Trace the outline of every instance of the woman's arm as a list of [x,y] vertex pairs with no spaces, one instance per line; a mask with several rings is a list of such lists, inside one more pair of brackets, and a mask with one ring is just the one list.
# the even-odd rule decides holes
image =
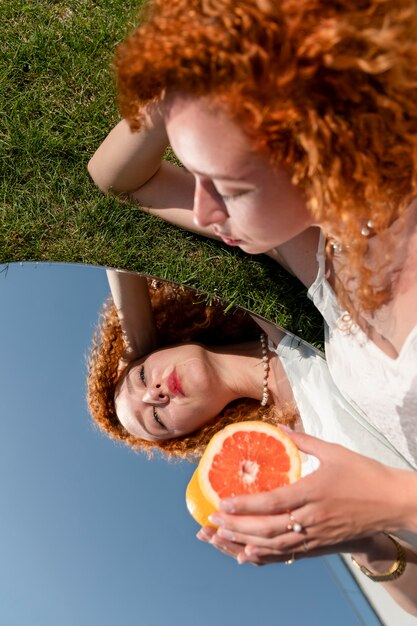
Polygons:
[[125,119],[118,123],[100,145],[88,164],[88,171],[95,184],[104,192],[112,192],[118,195],[125,195],[139,204],[144,211],[160,217],[167,221],[193,232],[218,239],[210,228],[197,227],[193,220],[194,177],[183,168],[163,160],[163,155],[169,143],[165,128],[165,124],[159,108],[156,104],[149,114],[146,126],[138,132],[132,133]]
[[148,287],[146,278],[137,274],[116,270],[106,270],[113,300],[116,307],[121,325],[126,348],[121,360],[121,368],[128,362],[135,360],[157,348],[158,343],[156,329],[154,323]]
[[[417,617],[417,554],[409,548],[400,543],[404,552],[405,563],[406,563],[404,572],[397,579],[386,582],[376,582],[373,584],[381,584],[384,588],[392,597],[398,605],[411,614]],[[390,538],[383,534],[380,534],[369,539],[362,550],[352,554],[356,562],[371,572],[376,575],[385,574],[397,562],[398,558],[397,550],[394,543]]]
[[140,132],[132,133],[127,122],[123,119],[112,129],[88,163],[88,171],[96,185],[104,192],[113,191],[117,193],[129,193],[133,192],[150,180],[157,172],[160,167],[165,149],[168,145],[168,139],[162,119],[156,108],[145,127]]

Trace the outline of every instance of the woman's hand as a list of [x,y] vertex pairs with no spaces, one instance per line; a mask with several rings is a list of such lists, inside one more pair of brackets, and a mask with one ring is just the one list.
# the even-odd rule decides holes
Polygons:
[[303,550],[303,552],[276,555],[270,554],[263,554],[263,550],[252,546],[248,546],[225,539],[221,537],[215,528],[207,526],[202,528],[197,534],[197,538],[205,542],[209,543],[214,547],[225,554],[235,559],[239,564],[248,563],[258,566],[274,563],[282,563],[291,564],[298,560],[323,556],[328,554],[339,553],[357,552],[366,553],[372,544],[369,538],[362,539],[350,542],[326,547],[310,551]]
[[[290,486],[263,493],[230,499],[221,503],[221,512],[213,515],[212,522],[218,526],[217,537],[244,546],[245,553],[259,558],[288,556],[293,553],[315,556],[329,552],[340,551],[341,544],[349,551],[355,547],[351,545],[352,540],[368,537],[381,531],[394,532],[403,527],[406,516],[404,491],[401,487],[405,475],[410,473],[390,468],[340,446],[327,443],[302,433],[290,433],[292,438],[301,451],[315,455],[320,461],[319,469]],[[295,522],[301,525],[301,533],[291,529]]]

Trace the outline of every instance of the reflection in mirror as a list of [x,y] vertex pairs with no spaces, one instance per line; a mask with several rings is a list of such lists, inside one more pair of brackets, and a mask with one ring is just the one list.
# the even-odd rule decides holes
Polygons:
[[[125,623],[207,625],[219,620],[231,624],[274,623],[279,618],[295,623],[355,625],[380,623],[336,557],[303,560],[290,567],[279,564],[257,569],[248,565],[239,568],[234,561],[195,539],[197,529],[184,504],[184,490],[195,467],[188,463],[167,463],[157,454],[152,460],[102,436],[92,427],[85,403],[85,356],[101,307],[110,292],[105,273],[101,268],[55,265],[9,265],[0,275],[2,299],[1,318],[3,333],[1,367],[2,392],[1,451],[1,559],[0,602],[2,618],[6,624],[80,625]],[[309,349],[303,343],[296,349],[293,337],[271,328],[271,339],[302,359]],[[127,341],[117,358],[123,355],[128,367],[137,354],[130,350],[136,341],[126,334]],[[152,343],[139,349],[146,351],[166,342],[153,331],[139,340]],[[156,281],[155,288],[177,293],[187,301],[181,290]],[[164,326],[162,305],[156,328]],[[168,311],[178,305],[168,301]],[[184,340],[199,341],[198,337],[190,336]],[[253,397],[259,405],[259,391]],[[243,341],[238,336],[230,344]],[[116,376],[127,374],[123,368]]]
[[203,295],[183,286],[125,272],[108,270],[107,275],[113,299],[105,302],[93,342],[88,379],[88,397],[91,414],[101,428],[115,438],[126,442],[135,448],[158,448],[170,455],[188,458],[199,456],[213,434],[230,422],[248,419],[261,419],[290,427],[345,446],[396,467],[404,467],[404,461],[373,435],[358,413],[343,398],[332,381],[322,354],[292,334],[244,311],[212,298],[209,304]]

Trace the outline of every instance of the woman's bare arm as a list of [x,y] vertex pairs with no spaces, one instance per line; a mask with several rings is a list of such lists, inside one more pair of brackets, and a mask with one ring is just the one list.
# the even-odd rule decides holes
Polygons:
[[133,273],[116,270],[107,270],[107,275],[114,303],[116,307],[121,325],[126,348],[121,361],[121,366],[155,350],[158,344],[156,330],[153,317],[147,281],[145,277]]
[[[405,552],[407,564],[404,573],[397,579],[389,582],[373,583],[376,584],[381,584],[401,608],[417,617],[417,554],[406,546],[403,545]],[[394,544],[385,534],[378,534],[367,541],[365,550],[352,554],[357,562],[364,566],[374,574],[381,574],[388,571],[397,558],[397,552]]]
[[117,193],[131,193],[143,185],[154,176],[160,167],[165,150],[169,143],[163,119],[158,107],[154,106],[147,116],[146,124],[139,132],[133,133],[126,120],[122,120],[112,129],[88,163],[88,170],[96,185],[104,192],[111,190]]
[[159,110],[156,106],[148,119],[147,126],[134,134],[125,119],[118,123],[100,145],[88,164],[88,171],[95,184],[105,193],[112,192],[118,195],[125,195],[137,202],[144,211],[158,216],[187,230],[218,239],[210,229],[198,227],[193,220],[194,177],[183,168],[163,160],[164,153],[169,144],[164,122]]

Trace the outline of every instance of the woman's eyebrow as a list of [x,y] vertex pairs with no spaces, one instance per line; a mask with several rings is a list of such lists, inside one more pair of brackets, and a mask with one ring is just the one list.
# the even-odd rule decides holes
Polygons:
[[[243,184],[247,184],[249,188],[252,184],[246,179],[254,174],[254,166],[253,159],[248,162],[242,162],[239,158],[232,166],[229,162],[222,171],[216,171],[215,169],[212,171],[209,163],[203,164],[203,167],[207,165],[207,169],[205,171],[201,171],[198,167],[196,168],[192,166],[192,162],[187,162],[187,159],[183,157],[181,160],[183,165],[187,171],[194,175],[215,179],[221,181],[228,181]],[[212,164],[214,169],[217,165]],[[232,171],[226,171],[231,168]]]
[[224,173],[209,172],[201,172],[197,170],[193,170],[193,173],[203,177],[209,177],[209,178],[218,180],[223,181],[228,181],[241,183],[246,181],[242,181],[240,175],[238,176],[225,175]]

